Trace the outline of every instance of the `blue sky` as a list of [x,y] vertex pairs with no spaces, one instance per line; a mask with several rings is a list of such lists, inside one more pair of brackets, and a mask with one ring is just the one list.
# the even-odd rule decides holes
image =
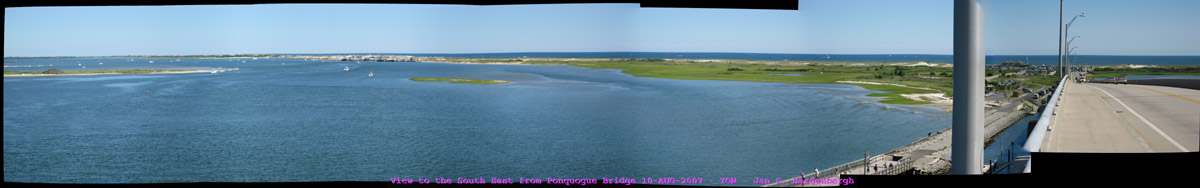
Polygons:
[[[172,55],[228,54],[235,53],[478,53],[501,52],[594,52],[617,51],[654,52],[729,52],[827,54],[950,54],[952,46],[952,0],[801,0],[797,10],[641,8],[636,4],[574,4],[490,6],[383,4],[294,4],[238,5],[57,7],[5,8],[4,56]],[[1082,36],[1072,44],[1080,47],[1076,52],[1086,55],[1200,55],[1200,2],[1193,0],[1166,0],[1144,1],[1122,0],[1066,1],[1066,19],[1085,11],[1088,16],[1077,20],[1070,34]],[[983,0],[987,17],[986,53],[997,55],[1057,54],[1058,2],[1047,0]]]

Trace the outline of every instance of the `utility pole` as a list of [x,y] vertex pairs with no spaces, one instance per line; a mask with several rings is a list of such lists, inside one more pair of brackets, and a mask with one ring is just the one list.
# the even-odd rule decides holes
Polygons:
[[869,159],[869,148],[868,146],[867,151],[864,155],[863,176],[867,174],[867,170],[871,169],[868,167],[870,162]]

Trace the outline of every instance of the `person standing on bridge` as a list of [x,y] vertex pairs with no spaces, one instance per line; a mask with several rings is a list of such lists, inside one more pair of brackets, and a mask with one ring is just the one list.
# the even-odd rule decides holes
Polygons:
[[819,169],[814,169],[815,174],[814,177],[821,177],[820,174],[820,173]]

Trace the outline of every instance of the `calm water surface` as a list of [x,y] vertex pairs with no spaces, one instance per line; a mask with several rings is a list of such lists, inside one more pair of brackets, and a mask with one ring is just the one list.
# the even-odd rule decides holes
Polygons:
[[[500,65],[471,65],[432,63],[317,62],[294,59],[194,60],[173,61],[144,59],[76,59],[8,61],[4,65],[41,65],[45,67],[8,67],[4,70],[44,71],[50,63],[63,70],[81,69],[76,64],[91,63],[87,69],[114,68],[201,69],[238,67],[242,70],[220,73],[34,77],[5,77],[4,82],[4,179],[15,182],[86,182],[90,183],[167,182],[388,181],[393,177],[416,178],[452,177],[519,178],[703,177],[706,181],[726,177],[743,179],[793,177],[801,170],[824,168],[860,158],[869,147],[873,155],[911,142],[950,125],[950,114],[931,107],[879,104],[858,86],[660,79],[634,77],[612,69],[593,69],[564,66]],[[511,80],[513,84],[479,85],[408,81],[412,77],[444,77]]]

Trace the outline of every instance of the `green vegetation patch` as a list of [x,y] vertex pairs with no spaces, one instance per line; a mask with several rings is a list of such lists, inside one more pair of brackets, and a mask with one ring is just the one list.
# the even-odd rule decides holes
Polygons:
[[888,91],[885,93],[875,93],[869,94],[866,96],[875,97],[880,97],[884,99],[880,103],[897,104],[909,104],[913,105],[918,104],[933,104],[930,102],[913,100],[900,95],[905,94],[937,93],[935,91],[896,86],[888,85],[857,84],[851,84],[853,85],[857,85],[869,90]]
[[[750,81],[763,82],[800,83],[825,84],[844,84],[836,81],[853,80],[861,80],[875,82],[904,84],[909,86],[926,87],[945,90],[947,94],[951,92],[952,84],[949,79],[939,80],[935,83],[915,81],[907,81],[887,79],[858,79],[862,77],[871,77],[872,73],[853,71],[847,69],[859,70],[857,68],[812,66],[821,70],[828,70],[832,72],[815,71],[811,69],[791,69],[806,73],[802,76],[772,75],[782,69],[773,67],[768,68],[758,67],[753,65],[738,67],[691,65],[663,65],[613,62],[615,63],[595,63],[588,65],[575,65],[580,67],[622,69],[624,73],[631,74],[637,76],[675,79],[708,80]],[[874,93],[867,96],[884,98],[880,103],[897,104],[931,104],[930,102],[918,101],[901,96],[901,94],[938,93],[937,91],[887,85],[857,84],[850,84],[860,86],[868,90],[885,91],[887,93]]]
[[438,78],[419,77],[409,79],[415,81],[446,81],[450,83],[474,84],[504,84],[511,83],[510,81],[502,80],[478,80],[474,79],[452,78]]
[[[918,101],[901,96],[901,94],[936,93],[945,93],[948,97],[952,97],[952,67],[907,66],[896,63],[809,62],[782,61],[724,60],[694,60],[632,59],[592,59],[529,58],[520,60],[522,64],[545,65],[565,65],[589,68],[612,69],[620,69],[622,73],[643,77],[697,80],[714,80],[824,84],[845,84],[836,81],[862,81],[905,85],[909,87],[886,85],[854,84],[869,90],[884,91],[888,93],[875,93],[867,96],[883,98],[882,103],[897,104],[930,104],[930,102]],[[508,59],[495,59],[474,58],[470,59],[448,59],[447,62],[470,62],[477,63],[515,61]],[[776,75],[776,74],[800,73],[804,75]],[[934,90],[909,88],[911,87],[930,88]]]

